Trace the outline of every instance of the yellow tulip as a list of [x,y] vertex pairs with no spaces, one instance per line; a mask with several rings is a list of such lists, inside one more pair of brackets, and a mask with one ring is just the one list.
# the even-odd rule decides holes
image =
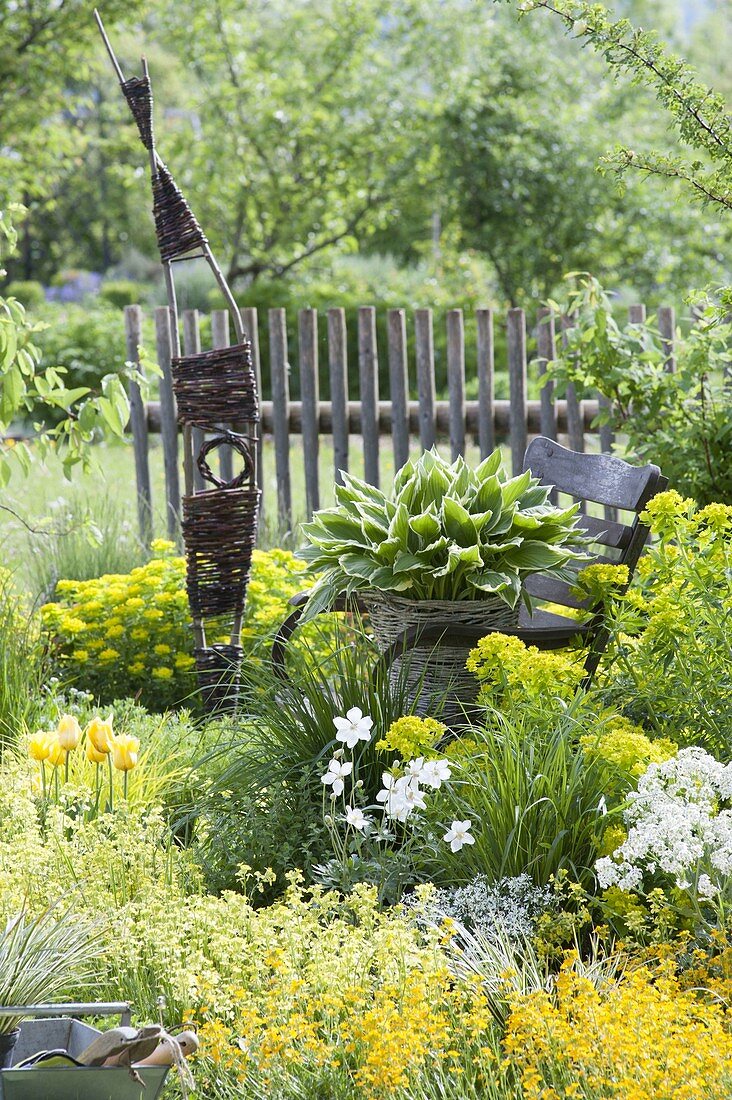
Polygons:
[[91,739],[87,739],[85,751],[87,759],[91,762],[97,764],[102,764],[107,758],[107,751],[101,751],[96,748],[94,743]]
[[[111,751],[114,738],[111,716],[105,720],[96,715],[90,722],[86,729],[87,745],[87,756],[95,762],[103,762],[104,756]],[[91,756],[89,750],[89,743],[100,757],[99,761]]]
[[116,735],[112,743],[112,758],[114,766],[118,770],[126,772],[131,770],[137,765],[139,749],[140,744],[139,739],[133,736],[124,734]]
[[52,766],[57,767],[67,763],[68,752],[61,744],[57,736],[55,736],[49,739],[49,753],[47,759]]
[[59,744],[64,751],[71,751],[77,747],[81,737],[81,728],[77,719],[71,715],[63,715],[60,719],[58,723],[56,732]]
[[51,744],[55,737],[55,733],[47,731],[39,730],[29,738],[28,745],[28,752],[30,757],[39,762],[44,761],[48,759],[51,751]]

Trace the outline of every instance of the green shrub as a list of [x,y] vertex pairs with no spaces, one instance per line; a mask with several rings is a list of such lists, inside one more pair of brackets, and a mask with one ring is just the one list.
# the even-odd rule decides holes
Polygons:
[[90,306],[72,303],[66,304],[47,303],[37,314],[37,320],[48,323],[48,327],[38,333],[36,340],[46,366],[65,367],[64,381],[68,387],[86,386],[95,389],[106,374],[119,372],[127,359],[123,313],[107,304]]
[[[176,556],[173,544],[158,539],[152,543],[153,559],[125,574],[111,574],[83,581],[59,580],[56,590],[57,602],[47,604],[40,610],[57,669],[103,702],[134,695],[149,709],[161,710],[185,700],[195,688],[192,629],[185,585],[185,560]],[[303,587],[302,566],[286,551],[276,550],[266,553],[255,550],[242,639],[250,654],[267,644],[265,640],[286,616],[288,599]]]
[[655,497],[645,512],[657,542],[641,559],[629,592],[615,601],[610,621],[612,639],[603,663],[600,683],[606,700],[657,737],[667,737],[681,746],[700,744],[720,759],[728,760],[732,745],[732,506],[712,503],[701,509],[672,490]]
[[99,291],[99,298],[117,309],[122,309],[128,305],[139,304],[147,298],[148,288],[141,284],[131,280],[113,280],[103,283]]
[[29,310],[35,310],[45,304],[45,293],[42,283],[32,280],[18,280],[10,283],[5,290],[5,296],[16,299]]

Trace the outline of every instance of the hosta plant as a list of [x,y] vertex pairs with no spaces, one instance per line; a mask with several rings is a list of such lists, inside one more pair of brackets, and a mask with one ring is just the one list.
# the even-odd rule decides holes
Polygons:
[[571,564],[585,558],[586,538],[576,525],[577,505],[558,507],[549,500],[550,487],[541,485],[528,471],[510,479],[501,468],[501,453],[497,449],[474,470],[460,457],[451,465],[433,449],[406,463],[396,475],[390,494],[347,474],[343,485],[336,487],[337,506],[317,512],[303,528],[308,544],[297,553],[309,563],[309,572],[320,574],[307,606],[308,617],[328,607],[336,597],[369,589],[396,593],[413,600],[477,600],[495,596],[514,608],[521,594],[524,576],[540,571],[552,576],[569,577]]

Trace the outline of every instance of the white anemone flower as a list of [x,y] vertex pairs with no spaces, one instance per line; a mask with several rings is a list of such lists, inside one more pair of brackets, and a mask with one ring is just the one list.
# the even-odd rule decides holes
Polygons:
[[349,749],[353,749],[360,740],[370,742],[373,719],[369,716],[364,716],[362,710],[357,707],[352,707],[347,712],[345,717],[334,717],[333,722],[336,728],[336,740],[344,743]]
[[471,845],[475,843],[475,838],[469,833],[473,823],[469,820],[460,821],[454,820],[450,828],[443,838],[445,842],[450,844],[451,849],[454,854],[459,851],[466,845]]
[[447,759],[432,759],[423,763],[419,776],[419,782],[436,790],[440,788],[443,783],[450,779],[452,773]]
[[352,772],[353,766],[353,762],[342,762],[334,757],[330,760],[327,771],[321,778],[322,783],[332,788],[332,793],[336,796],[342,794],[344,787],[344,779]]
[[345,814],[345,819],[346,823],[361,832],[365,832],[371,823],[371,818],[364,813],[363,810],[357,807],[348,807]]
[[384,787],[377,795],[377,801],[383,802],[386,814],[393,819],[404,822],[415,809],[425,809],[424,793],[420,791],[418,783],[408,775],[397,778],[389,773],[384,773],[382,777]]

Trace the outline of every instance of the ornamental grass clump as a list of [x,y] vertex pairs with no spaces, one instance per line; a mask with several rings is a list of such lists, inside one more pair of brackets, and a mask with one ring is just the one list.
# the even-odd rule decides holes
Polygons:
[[344,484],[336,487],[337,507],[317,512],[303,530],[309,543],[297,553],[309,564],[309,571],[321,573],[313,588],[306,613],[309,618],[331,605],[335,598],[369,589],[398,594],[415,601],[481,600],[496,597],[514,609],[522,592],[522,581],[527,575],[540,571],[554,577],[570,577],[572,564],[585,559],[586,537],[576,525],[578,505],[562,508],[549,501],[550,487],[541,485],[528,471],[509,479],[502,469],[499,449],[472,470],[461,457],[450,465],[434,449],[405,464],[395,477],[391,495],[350,475],[344,475]]

